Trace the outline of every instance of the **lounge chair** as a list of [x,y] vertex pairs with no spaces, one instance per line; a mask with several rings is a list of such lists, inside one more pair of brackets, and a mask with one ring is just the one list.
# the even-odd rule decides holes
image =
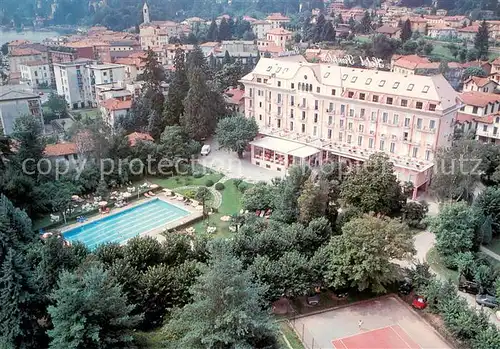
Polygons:
[[147,193],[151,196],[155,196],[156,194],[151,191],[150,191]]
[[260,216],[260,210],[257,210],[256,212],[256,216]]
[[260,218],[264,217],[265,213],[265,212],[266,211],[262,210],[259,217],[262,217]]
[[147,193],[144,193],[144,196],[148,198],[151,196]]

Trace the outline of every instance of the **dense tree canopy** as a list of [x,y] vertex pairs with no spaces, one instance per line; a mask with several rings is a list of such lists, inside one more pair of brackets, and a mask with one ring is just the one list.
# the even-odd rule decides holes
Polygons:
[[258,126],[254,118],[247,118],[242,115],[233,116],[224,118],[219,121],[215,132],[218,143],[221,148],[236,152],[240,158],[243,154],[243,153],[248,145],[256,136],[258,132]]

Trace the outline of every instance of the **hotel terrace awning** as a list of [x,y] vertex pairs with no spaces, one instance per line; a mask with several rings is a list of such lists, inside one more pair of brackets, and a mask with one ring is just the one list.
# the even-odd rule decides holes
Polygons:
[[316,148],[298,143],[282,139],[271,137],[264,137],[250,142],[251,145],[275,151],[276,152],[303,158],[316,154],[320,152],[320,150]]

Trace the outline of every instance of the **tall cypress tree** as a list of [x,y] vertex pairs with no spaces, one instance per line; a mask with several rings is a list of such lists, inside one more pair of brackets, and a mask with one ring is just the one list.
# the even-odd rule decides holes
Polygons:
[[231,39],[231,29],[229,24],[226,19],[227,18],[222,18],[221,22],[220,23],[217,37],[218,41],[229,40]]
[[313,41],[316,43],[321,42],[322,38],[323,29],[325,25],[326,22],[324,17],[322,14],[318,16],[316,22],[314,29],[314,34]]
[[[183,101],[185,98],[189,89],[189,85],[187,77],[185,62],[185,53],[181,48],[177,48],[175,53],[174,62],[174,68],[175,68],[173,80],[170,86],[165,104],[163,117],[165,126],[169,126],[178,125],[180,116],[183,114],[184,110]],[[164,127],[160,131],[162,132]]]
[[361,29],[363,34],[367,34],[371,32],[372,28],[371,23],[372,19],[368,11],[365,11],[363,18],[361,20]]
[[410,39],[412,35],[411,24],[410,20],[408,18],[402,25],[400,37],[403,43]]
[[323,29],[322,37],[322,41],[328,42],[332,42],[335,40],[336,36],[336,32],[331,21],[327,21]]
[[212,42],[217,41],[218,35],[218,28],[215,19],[213,19],[208,30],[207,35],[207,40]]
[[478,55],[480,59],[486,59],[488,53],[489,45],[489,31],[488,26],[485,20],[484,19],[479,27],[479,28],[474,40],[474,46],[477,51],[478,51]]

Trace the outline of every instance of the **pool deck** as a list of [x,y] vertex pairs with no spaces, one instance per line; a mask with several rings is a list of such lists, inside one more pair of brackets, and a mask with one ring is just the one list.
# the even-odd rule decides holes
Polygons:
[[[165,238],[162,234],[165,230],[187,225],[192,222],[196,221],[202,217],[203,213],[197,210],[192,206],[180,201],[176,200],[171,196],[166,195],[164,192],[157,192],[156,196],[153,197],[140,199],[132,203],[120,208],[112,208],[109,214],[98,214],[90,217],[83,223],[75,223],[64,227],[60,232],[63,233],[72,229],[101,219],[105,217],[119,213],[123,211],[143,204],[158,198],[163,201],[189,212],[187,216],[182,217],[157,228],[139,234],[138,236],[151,236],[161,242],[165,240]],[[126,240],[121,243],[124,244],[128,241]]]

